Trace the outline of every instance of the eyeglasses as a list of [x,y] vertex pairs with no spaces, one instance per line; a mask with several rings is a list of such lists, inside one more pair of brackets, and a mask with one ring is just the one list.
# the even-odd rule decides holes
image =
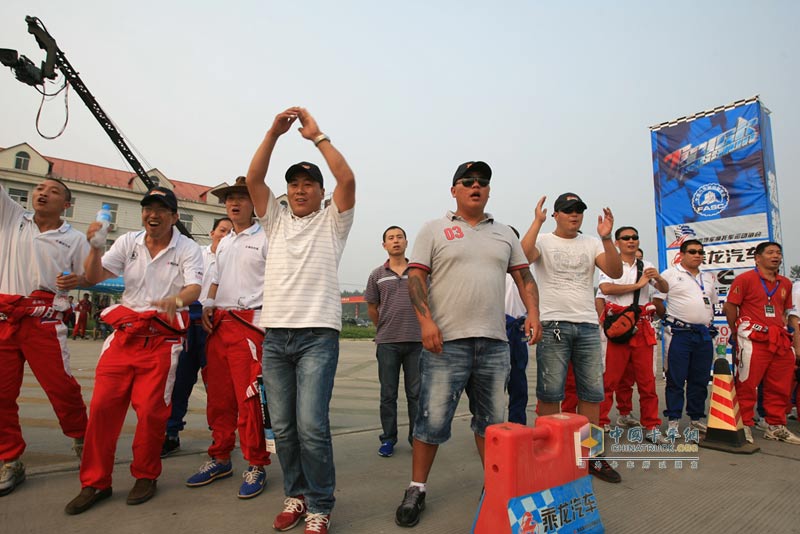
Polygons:
[[484,187],[489,186],[490,180],[485,178],[479,177],[468,177],[459,179],[458,183],[460,183],[465,187],[472,187],[476,181],[480,187]]
[[621,236],[617,239],[624,241],[639,240],[639,235],[635,234],[633,235],[629,235]]
[[694,255],[705,255],[705,254],[704,250],[700,249],[688,249],[684,252],[687,254]]

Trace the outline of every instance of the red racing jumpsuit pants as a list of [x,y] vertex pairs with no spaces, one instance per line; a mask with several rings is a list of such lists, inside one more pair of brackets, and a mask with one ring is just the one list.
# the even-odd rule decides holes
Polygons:
[[156,480],[161,472],[160,453],[171,408],[170,404],[176,369],[188,322],[188,312],[180,312],[171,324],[164,315],[154,311],[136,312],[119,304],[105,309],[101,315],[115,330],[104,342],[97,368],[80,472],[81,487],[89,486],[101,490],[111,486],[116,446],[128,408],[131,404],[138,417],[132,447],[134,457],[129,470],[134,478]]
[[213,441],[208,450],[209,457],[223,460],[228,459],[235,445],[235,434],[238,428],[240,444],[243,456],[251,465],[262,466],[270,464],[270,455],[266,448],[260,397],[256,395],[248,396],[248,389],[262,372],[262,347],[265,330],[252,324],[254,310],[234,310],[216,309],[212,319],[213,329],[207,340],[206,350],[207,402],[207,421],[212,430]]
[[80,387],[70,370],[70,357],[67,347],[67,329],[62,320],[62,314],[51,309],[53,294],[45,291],[35,291],[28,297],[0,294],[0,397],[0,461],[10,461],[19,458],[25,450],[19,419],[19,408],[17,402],[22,386],[25,361],[44,390],[52,405],[64,434],[73,438],[83,438],[87,423],[86,407],[82,397]]
[[[615,343],[609,340],[606,349],[606,362],[604,376],[604,384],[605,398],[600,407],[600,425],[610,424],[609,414],[613,401],[613,396],[619,387],[623,376],[628,366],[632,364],[633,372],[639,395],[641,425],[648,429],[660,426],[661,420],[658,415],[658,398],[655,385],[655,377],[653,371],[653,348],[656,343],[655,333],[650,322],[651,315],[644,313],[644,307],[640,307],[642,312],[637,323],[637,331],[632,338],[625,343]],[[610,310],[619,314],[625,307],[609,303],[606,306],[606,311]]]
[[763,401],[766,422],[771,425],[786,425],[786,409],[790,398],[795,358],[791,348],[791,336],[785,328],[769,327],[751,320],[747,317],[742,317],[737,322],[737,340],[738,344],[735,385],[744,426],[753,426],[754,408],[757,396],[756,389],[761,383],[763,390]]

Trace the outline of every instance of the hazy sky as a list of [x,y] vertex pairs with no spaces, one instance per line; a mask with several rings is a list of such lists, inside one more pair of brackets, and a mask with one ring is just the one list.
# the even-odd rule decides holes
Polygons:
[[[370,270],[385,259],[380,243],[382,229],[395,223],[406,228],[412,241],[421,224],[454,207],[449,188],[454,170],[462,161],[482,159],[494,170],[489,210],[499,220],[527,230],[537,198],[547,194],[549,213],[557,194],[574,190],[589,204],[584,230],[595,235],[595,220],[602,206],[611,206],[618,224],[638,226],[647,256],[655,261],[656,243],[649,126],[758,94],[771,112],[787,265],[800,263],[800,247],[794,231],[800,224],[798,169],[800,165],[800,107],[797,100],[800,3],[792,1],[647,2],[427,1],[388,2],[150,1],[133,2],[6,0],[0,9],[0,47],[18,49],[37,63],[45,57],[27,31],[24,15],[39,16],[109,116],[145,157],[145,168],[156,167],[170,178],[213,186],[245,172],[254,151],[276,113],[292,105],[306,106],[352,165],[357,179],[356,218],[340,268],[341,289],[363,289]],[[3,119],[0,123],[0,147],[27,141],[44,155],[126,169],[125,162],[76,94],[70,95],[70,123],[64,135],[53,142],[39,138],[34,125],[40,96],[4,68],[0,73]],[[293,162],[304,159],[324,163],[317,150],[294,130],[279,141],[267,180],[279,192],[284,190],[283,172]],[[63,122],[63,98],[46,103],[41,127],[54,134]],[[327,185],[334,185],[330,173],[323,167]]]

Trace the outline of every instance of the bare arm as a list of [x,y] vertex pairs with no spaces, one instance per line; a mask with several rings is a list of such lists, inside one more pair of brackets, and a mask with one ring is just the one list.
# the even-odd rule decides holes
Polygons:
[[151,303],[165,313],[170,320],[174,318],[178,308],[189,303],[196,301],[200,294],[202,288],[200,284],[192,284],[182,287],[176,296],[170,295],[157,301]]
[[534,218],[528,230],[521,240],[522,247],[528,261],[533,264],[539,257],[540,253],[536,246],[537,238],[542,226],[546,220],[547,214],[547,210],[543,207],[547,197],[543,195],[537,204]]
[[525,323],[525,333],[529,340],[529,344],[534,344],[541,340],[542,334],[541,324],[539,318],[539,300],[538,287],[531,273],[529,268],[511,271],[511,276],[517,286],[520,296],[527,310],[527,317]]
[[666,315],[666,308],[664,302],[661,298],[656,297],[652,301],[656,309],[656,313],[659,317],[663,319]]
[[[204,304],[202,311],[201,319],[203,328],[207,333],[211,333],[212,329],[212,322],[215,306],[205,306]],[[218,284],[212,283],[209,288],[207,299],[215,299],[218,288]]]
[[378,325],[379,316],[378,307],[377,303],[368,303],[368,307],[367,312],[370,319],[374,325]]
[[611,240],[614,218],[610,208],[603,208],[603,215],[598,217],[597,232],[601,239],[605,251],[598,256],[595,261],[596,266],[611,278],[617,279],[621,277],[623,273],[622,262],[617,249]]
[[423,269],[415,268],[410,268],[408,273],[409,279],[409,296],[421,328],[423,347],[430,352],[435,353],[442,353],[443,338],[441,332],[436,324],[433,320],[428,303],[428,297],[427,274]]
[[266,134],[253,157],[246,176],[246,184],[257,216],[262,217],[266,214],[267,204],[270,190],[265,181],[272,153],[279,137],[287,131],[298,117],[299,108],[293,107],[278,114],[275,118],[272,125]]
[[723,311],[730,329],[730,338],[733,339],[736,335],[736,329],[735,324],[738,317],[738,306],[726,301],[723,306]]

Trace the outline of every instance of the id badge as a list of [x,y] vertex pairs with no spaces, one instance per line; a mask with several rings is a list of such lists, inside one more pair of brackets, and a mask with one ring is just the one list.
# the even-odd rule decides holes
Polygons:
[[710,307],[711,305],[709,297],[705,296],[703,297],[703,301],[706,307]]
[[764,309],[765,311],[765,317],[772,318],[776,317],[775,312],[775,307],[772,305],[765,305]]

